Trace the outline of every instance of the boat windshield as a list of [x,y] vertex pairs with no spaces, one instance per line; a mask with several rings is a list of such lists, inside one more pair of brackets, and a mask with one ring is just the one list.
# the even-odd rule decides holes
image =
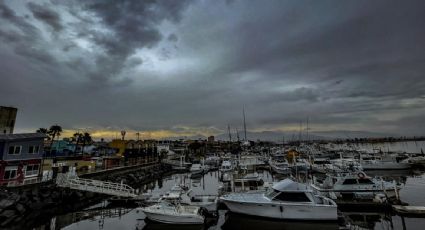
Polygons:
[[282,192],[273,199],[279,201],[292,202],[311,202],[304,192]]
[[277,195],[281,192],[280,191],[272,189],[271,189],[264,195],[271,200],[272,199]]
[[373,184],[375,183],[368,178],[359,178],[358,180],[359,184]]

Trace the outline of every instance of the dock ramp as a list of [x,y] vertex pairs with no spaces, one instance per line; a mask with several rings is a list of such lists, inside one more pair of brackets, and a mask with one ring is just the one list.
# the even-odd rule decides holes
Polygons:
[[138,196],[135,189],[125,184],[121,183],[117,183],[88,179],[79,178],[78,176],[67,173],[65,174],[58,174],[56,181],[57,186],[61,187],[65,187],[73,189],[82,191],[86,191],[121,197],[129,197],[133,198]]

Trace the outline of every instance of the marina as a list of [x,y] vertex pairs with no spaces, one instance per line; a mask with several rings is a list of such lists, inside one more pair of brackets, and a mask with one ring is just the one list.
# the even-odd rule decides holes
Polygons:
[[[197,170],[187,167],[185,172],[177,172],[136,188],[139,195],[135,202],[119,203],[106,199],[93,206],[59,216],[54,216],[46,223],[32,227],[36,229],[50,228],[77,229],[231,229],[256,229],[260,225],[272,229],[308,229],[313,228],[328,229],[421,229],[421,224],[425,224],[424,213],[425,200],[421,193],[425,188],[425,168],[415,166],[408,169],[394,170],[370,170],[358,171],[346,164],[336,166],[339,171],[335,173],[335,167],[325,173],[299,171],[295,169],[295,173],[278,173],[270,167],[264,167],[263,162],[257,161],[258,169],[246,170],[246,164],[231,163],[243,157],[225,155],[226,170],[213,169],[202,173],[198,171],[203,164],[194,163]],[[326,180],[334,181],[335,185],[325,187]],[[301,159],[305,159],[301,150],[297,150]],[[105,213],[118,212],[117,217]],[[311,207],[302,212],[301,206]],[[334,175],[338,179],[333,179],[328,175]],[[320,184],[319,177],[324,177]],[[265,157],[256,155],[261,159]],[[129,195],[130,201],[133,196]]]

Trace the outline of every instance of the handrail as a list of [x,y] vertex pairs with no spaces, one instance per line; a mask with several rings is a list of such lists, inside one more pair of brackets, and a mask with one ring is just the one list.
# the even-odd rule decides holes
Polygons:
[[134,189],[126,184],[103,181],[79,178],[76,176],[68,175],[63,175],[59,174],[56,180],[57,185],[63,187],[68,187],[72,189],[75,189],[83,191],[87,191],[106,194],[111,195],[125,197],[133,197],[137,196]]

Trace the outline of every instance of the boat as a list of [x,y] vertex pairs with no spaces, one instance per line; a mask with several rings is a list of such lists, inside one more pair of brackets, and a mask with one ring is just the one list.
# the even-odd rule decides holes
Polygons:
[[219,169],[222,172],[228,172],[233,171],[234,167],[233,169],[233,165],[230,161],[224,160],[226,161],[223,161]]
[[321,173],[325,174],[328,170],[331,165],[332,165],[329,158],[314,158],[312,161],[311,167],[312,171],[317,173]]
[[204,224],[205,219],[203,215],[201,215],[201,208],[194,206],[180,205],[182,204],[169,202],[164,200],[164,201],[158,203],[147,207],[141,208],[141,210],[146,216],[146,218],[152,221],[169,224],[182,224],[186,225],[200,224]]
[[282,160],[270,159],[269,162],[270,167],[272,171],[278,174],[289,174],[291,173],[291,169],[287,160]]
[[217,207],[218,195],[198,195],[194,194],[193,190],[192,190],[185,186],[179,185],[174,185],[170,191],[162,196],[159,200],[159,202],[165,200],[169,202],[175,203],[179,203],[184,205],[188,205],[195,206],[203,208],[209,212],[217,211]]
[[407,163],[411,165],[417,166],[421,166],[425,165],[425,156],[411,156],[413,157],[408,157],[408,158],[401,161],[403,163]]
[[425,206],[410,206],[396,205],[392,205],[393,210],[400,215],[410,215],[421,216],[425,216]]
[[299,183],[289,179],[285,179],[273,185],[272,188],[265,192],[232,193],[220,197],[220,199],[228,207],[231,212],[253,216],[277,219],[320,221],[337,221],[337,206],[335,202],[328,198],[319,195],[315,195],[308,185]]
[[177,165],[173,165],[172,168],[173,170],[182,172],[187,171],[191,164],[192,163],[185,162],[185,156],[183,155],[181,155],[179,160],[179,164]]
[[295,157],[293,160],[292,165],[288,166],[292,169],[292,171],[296,173],[299,172],[304,172],[311,168],[310,167],[309,161],[308,163],[307,160],[298,158]]
[[381,179],[373,178],[368,176],[363,172],[346,172],[342,173],[328,174],[324,180],[320,180],[316,178],[313,179],[313,183],[311,186],[315,192],[319,194],[328,196],[334,199],[346,198],[351,199],[374,199],[378,195],[384,194],[388,197],[392,197],[396,196],[396,188],[398,192],[400,188],[395,182],[388,182]]
[[262,185],[263,187],[264,183],[263,179],[259,176],[257,172],[253,173],[251,173],[243,176],[243,177],[234,179],[234,185],[240,187],[241,187],[242,190],[258,190]]
[[362,156],[360,159],[360,163],[364,171],[365,170],[396,170],[407,169],[411,168],[411,164],[407,162],[398,162],[390,156],[381,157],[372,155],[373,156]]
[[205,167],[203,165],[199,164],[192,164],[191,168],[190,169],[191,174],[194,175],[196,174],[199,175],[203,174],[205,171]]

